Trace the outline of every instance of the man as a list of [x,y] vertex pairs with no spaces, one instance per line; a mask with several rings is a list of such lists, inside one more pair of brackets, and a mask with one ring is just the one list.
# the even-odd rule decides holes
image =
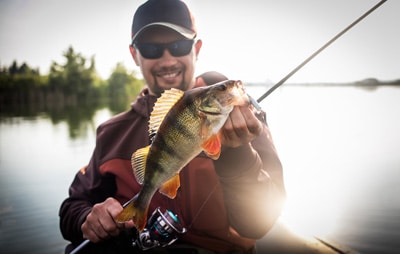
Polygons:
[[[154,103],[164,90],[172,88],[187,90],[195,87],[208,85],[226,79],[221,75],[211,73],[195,78],[195,66],[202,44],[202,40],[196,40],[197,33],[193,17],[187,6],[179,0],[149,0],[138,8],[134,16],[132,28],[132,40],[130,51],[135,62],[140,68],[147,86],[129,111],[116,116],[101,125],[98,129],[96,147],[89,164],[78,172],[69,190],[69,196],[62,204],[60,210],[60,227],[64,238],[72,242],[72,246],[76,246],[85,239],[89,239],[92,243],[82,249],[82,253],[135,253],[141,250],[139,246],[131,247],[133,222],[117,223],[116,216],[123,210],[122,205],[141,190],[133,175],[130,161],[131,155],[136,150],[149,145],[148,122]],[[264,236],[273,225],[280,213],[285,194],[281,164],[275,150],[268,128],[263,119],[263,113],[255,112],[251,106],[234,107],[222,130],[222,152],[220,158],[214,161],[201,153],[180,171],[181,186],[175,199],[170,199],[157,193],[153,197],[149,210],[149,215],[158,207],[169,210],[176,214],[187,231],[173,244],[164,248],[152,248],[145,253],[251,253],[255,251],[255,240]]]

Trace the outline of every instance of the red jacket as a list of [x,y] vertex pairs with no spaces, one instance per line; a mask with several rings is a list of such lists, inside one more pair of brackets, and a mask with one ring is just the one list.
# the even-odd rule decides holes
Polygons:
[[[149,215],[158,207],[170,210],[177,214],[181,221],[188,231],[180,237],[180,242],[192,244],[221,253],[226,253],[236,249],[245,250],[252,248],[256,239],[261,238],[272,227],[280,213],[285,193],[282,174],[282,167],[272,142],[268,127],[265,125],[263,133],[250,144],[242,147],[224,149],[216,162],[201,153],[180,171],[181,186],[175,199],[170,199],[157,192],[153,197],[149,210]],[[99,126],[97,133],[96,147],[88,166],[78,172],[69,189],[69,196],[62,204],[60,210],[60,227],[64,238],[76,244],[82,241],[81,225],[94,204],[102,202],[109,197],[114,197],[123,204],[140,191],[140,186],[136,181],[132,171],[130,159],[133,152],[140,148],[149,145],[148,128],[148,122],[156,97],[150,96],[145,88],[132,107],[130,111],[117,115]],[[197,86],[204,86],[206,82],[201,78],[197,78]]]

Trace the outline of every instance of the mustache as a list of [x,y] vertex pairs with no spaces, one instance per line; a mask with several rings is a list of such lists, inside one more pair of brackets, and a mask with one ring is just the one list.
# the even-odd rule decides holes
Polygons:
[[178,72],[183,70],[184,69],[178,66],[171,66],[169,67],[163,67],[155,69],[151,72],[154,74],[159,74],[157,75],[162,74],[169,73]]

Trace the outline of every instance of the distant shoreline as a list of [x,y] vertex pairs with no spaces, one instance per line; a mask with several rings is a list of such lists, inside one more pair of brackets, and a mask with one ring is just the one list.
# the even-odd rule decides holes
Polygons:
[[[344,87],[348,86],[366,88],[375,88],[381,86],[399,86],[400,88],[400,79],[389,81],[381,81],[375,78],[370,78],[359,81],[349,82],[323,82],[301,83],[285,83],[285,86],[339,86]],[[245,82],[245,85],[250,86],[256,86],[265,85],[265,83],[259,82]],[[274,85],[271,82],[270,86]]]

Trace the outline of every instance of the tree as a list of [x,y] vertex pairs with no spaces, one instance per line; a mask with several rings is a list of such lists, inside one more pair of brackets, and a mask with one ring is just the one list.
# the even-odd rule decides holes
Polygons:
[[51,65],[49,75],[49,85],[53,91],[61,91],[65,95],[71,98],[75,98],[79,101],[86,100],[91,93],[98,79],[95,68],[95,60],[93,56],[90,59],[89,66],[87,63],[87,59],[80,54],[75,52],[71,45],[63,54],[66,60],[64,64],[60,64],[54,61]]
[[117,113],[125,110],[129,107],[129,103],[137,96],[144,85],[143,81],[136,78],[134,72],[129,73],[125,67],[122,63],[117,63],[115,68],[110,76],[108,80],[109,95],[110,101],[110,109],[115,113]]
[[19,108],[25,107],[31,109],[33,104],[38,104],[43,99],[45,92],[45,88],[46,78],[39,75],[39,71],[31,68],[28,64],[24,63],[19,66],[16,60],[8,67],[2,67],[0,74],[0,105],[2,109]]

